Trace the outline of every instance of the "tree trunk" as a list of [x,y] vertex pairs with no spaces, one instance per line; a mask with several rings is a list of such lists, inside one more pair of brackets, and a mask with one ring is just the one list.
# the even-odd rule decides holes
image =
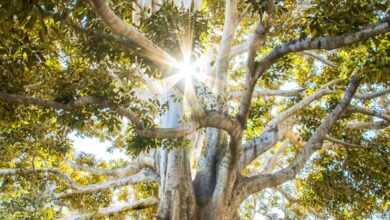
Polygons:
[[[157,215],[157,219],[176,219],[186,220],[195,219],[193,218],[195,211],[195,204],[196,204],[192,188],[191,172],[190,167],[190,162],[188,148],[184,146],[175,146],[175,148],[166,148],[163,146],[159,150],[159,172],[161,177],[159,195],[160,193],[160,202]],[[166,94],[165,100],[162,101],[168,101],[168,111],[162,115],[161,122],[161,127],[174,128],[179,126],[182,115],[182,103],[178,102],[175,102],[170,94]]]
[[[183,147],[177,146],[173,148],[166,148],[162,147],[158,151],[159,162],[158,166],[161,179],[159,193],[160,201],[157,215],[157,219],[182,220],[227,220],[238,219],[236,213],[226,207],[220,205],[220,200],[212,198],[216,182],[218,163],[220,150],[218,146],[221,142],[219,132],[215,129],[210,129],[207,133],[207,137],[209,141],[208,145],[206,149],[213,149],[209,152],[203,152],[195,179],[192,181],[191,176],[189,148],[184,146]],[[168,93],[163,101],[168,101],[168,110],[161,118],[161,127],[174,128],[179,126],[182,115],[182,103],[173,100],[173,98]]]

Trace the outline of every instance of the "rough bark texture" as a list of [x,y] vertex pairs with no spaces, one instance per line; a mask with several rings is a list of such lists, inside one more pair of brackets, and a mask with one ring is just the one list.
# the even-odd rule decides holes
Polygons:
[[[195,199],[192,188],[190,164],[188,150],[185,146],[172,149],[163,147],[158,150],[159,158],[159,171],[161,179],[159,193],[160,200],[157,219],[181,219],[185,220],[194,219],[195,207]],[[179,126],[182,113],[182,107],[181,103],[175,102],[170,94],[166,94],[166,101],[168,101],[169,110],[161,117],[161,126],[163,127],[174,128]]]

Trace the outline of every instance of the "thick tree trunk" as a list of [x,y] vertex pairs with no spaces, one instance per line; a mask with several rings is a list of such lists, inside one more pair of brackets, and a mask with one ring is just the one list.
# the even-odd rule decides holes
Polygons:
[[[162,147],[158,152],[159,160],[158,166],[161,179],[159,195],[160,199],[159,207],[157,215],[157,219],[181,220],[227,220],[238,219],[236,213],[230,209],[221,205],[221,200],[213,198],[214,189],[216,185],[216,178],[218,174],[218,165],[222,155],[219,154],[223,151],[218,147],[221,143],[219,132],[215,129],[210,129],[207,133],[207,137],[208,141],[207,146],[208,151],[202,154],[198,167],[196,178],[192,181],[191,176],[189,148],[185,147],[166,148]],[[161,127],[174,128],[179,126],[180,121],[182,114],[182,103],[174,102],[169,94],[164,101],[168,101],[168,111],[161,117]]]
[[[190,158],[188,154],[188,148],[184,146],[175,146],[175,148],[166,148],[163,146],[159,151],[159,171],[161,179],[160,184],[160,202],[157,215],[157,219],[182,220],[187,220],[194,219],[196,203],[192,188],[191,172],[190,167]],[[167,94],[164,101],[168,101],[168,111],[161,117],[161,127],[173,128],[178,127],[182,118],[182,103],[175,102],[170,94]]]

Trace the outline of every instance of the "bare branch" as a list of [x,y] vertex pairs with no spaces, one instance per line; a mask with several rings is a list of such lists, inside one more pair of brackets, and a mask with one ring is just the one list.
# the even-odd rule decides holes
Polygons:
[[265,152],[275,145],[278,141],[283,135],[278,131],[278,127],[282,122],[310,104],[314,101],[317,100],[325,95],[335,92],[329,88],[331,86],[339,82],[339,80],[333,80],[323,86],[311,95],[305,98],[285,111],[279,114],[269,122],[266,125],[262,134],[247,143],[243,145],[243,152],[241,156],[240,163],[240,168],[243,168],[255,159],[259,155]]
[[150,168],[154,166],[154,162],[153,158],[148,157],[145,155],[136,158],[136,160],[131,162],[131,163],[126,166],[121,168],[109,169],[104,169],[92,167],[86,165],[80,164],[78,164],[72,161],[67,161],[67,162],[73,169],[78,170],[79,170],[93,174],[99,175],[114,176],[128,176],[133,175],[137,173],[141,170],[145,168]]
[[357,32],[344,34],[342,35],[331,37],[323,37],[292,41],[275,48],[266,56],[263,59],[256,63],[257,68],[253,76],[247,75],[246,83],[247,87],[245,92],[240,101],[240,109],[238,117],[242,124],[245,125],[248,114],[254,88],[259,77],[261,77],[278,59],[291,52],[297,52],[315,49],[323,49],[330,50],[350,45],[357,42],[362,41],[374,36],[388,32],[390,29],[390,17],[387,17],[380,22],[366,27]]
[[321,56],[309,51],[303,51],[302,53],[313,58],[330,67],[334,68],[338,67],[334,63],[322,57]]
[[366,148],[367,146],[360,145],[346,142],[342,140],[338,139],[335,138],[328,135],[325,138],[325,140],[327,140],[333,143],[348,147],[353,148]]
[[259,22],[256,28],[254,36],[251,39],[251,41],[249,45],[248,52],[247,64],[250,76],[251,75],[253,75],[255,70],[255,58],[258,47],[263,44],[263,42],[266,32],[267,31],[262,22]]
[[356,94],[355,96],[356,98],[366,100],[375,98],[386,95],[390,93],[390,88],[386,88],[388,89],[385,89],[381,91],[372,93],[364,94]]
[[270,129],[263,131],[261,135],[251,140],[243,145],[243,148],[240,160],[240,165],[239,170],[242,170],[244,168],[260,155],[269,149],[276,144],[279,140],[278,130],[279,129],[275,128],[270,130]]
[[52,108],[59,110],[65,110],[70,111],[76,108],[82,107],[91,104],[104,108],[109,108],[122,116],[126,117],[134,124],[138,135],[151,138],[175,138],[184,137],[203,127],[213,127],[225,130],[232,134],[236,134],[240,128],[238,122],[234,119],[217,112],[211,112],[203,114],[198,118],[194,118],[195,122],[189,123],[178,128],[145,128],[143,123],[137,113],[115,104],[101,97],[87,96],[80,97],[77,99],[66,104],[59,102],[40,99],[28,96],[0,92],[0,100],[10,103],[27,104],[35,105]]
[[238,196],[242,199],[246,196],[252,194],[261,190],[268,187],[274,187],[294,178],[296,175],[304,166],[314,152],[321,147],[323,142],[330,130],[332,126],[339,118],[343,113],[349,104],[359,84],[360,79],[356,76],[353,76],[346,90],[343,98],[333,111],[323,120],[321,124],[296,156],[294,161],[287,167],[280,170],[272,174],[263,174],[245,178],[237,188],[240,192],[237,192]]
[[306,89],[300,88],[296,89],[286,90],[279,90],[261,89],[255,89],[254,93],[254,97],[261,96],[278,96],[287,97],[294,96],[298,96]]
[[352,129],[382,129],[387,128],[390,124],[390,122],[384,121],[376,121],[372,122],[351,122],[347,124],[347,128]]
[[80,220],[84,219],[88,219],[107,216],[117,213],[123,212],[126,211],[130,211],[143,209],[153,207],[157,205],[159,201],[156,197],[151,197],[130,203],[128,202],[116,204],[112,206],[98,209],[97,211],[85,213],[76,214],[72,214],[68,216],[59,219],[64,220],[71,220],[76,219]]
[[[224,24],[221,42],[220,42],[217,56],[215,64],[216,68],[216,85],[215,87],[218,95],[223,94],[227,77],[227,73],[229,62],[230,61],[229,56],[227,56],[230,52],[232,46],[232,42],[234,37],[235,31],[238,25],[238,13],[237,8],[238,0],[225,0],[225,7]],[[219,100],[220,104],[221,104],[221,100]],[[219,108],[222,106],[217,106]]]
[[248,72],[246,75],[245,82],[246,86],[240,101],[240,108],[239,113],[237,117],[244,128],[246,125],[246,121],[249,113],[249,109],[252,97],[252,95],[256,85],[256,80],[253,76],[256,70],[256,64],[255,60],[256,54],[257,49],[263,44],[264,38],[267,31],[261,20],[257,25],[254,35],[250,39],[248,46],[248,55],[247,62]]
[[314,101],[324,96],[335,92],[336,91],[330,89],[329,87],[340,82],[340,80],[334,80],[327,83],[311,95],[305,98],[285,111],[279,114],[276,118],[272,119],[272,121],[267,124],[267,127],[274,127],[278,124],[282,122],[297,112],[310,104]]
[[381,118],[389,122],[390,122],[390,116],[385,114],[382,112],[377,111],[357,106],[351,106],[350,108],[349,106],[347,110],[351,112],[356,112],[361,113],[366,115],[370,115],[376,117]]
[[206,116],[198,119],[199,121],[200,127],[207,127],[218,128],[226,131],[231,135],[234,137],[241,133],[242,129],[241,125],[240,124],[236,119],[225,114],[224,114],[214,111],[210,112],[206,112]]
[[[299,96],[304,90],[305,89],[300,89],[284,90],[280,90],[262,89],[255,89],[253,96],[253,97],[272,96],[280,96],[284,97]],[[243,92],[242,91],[238,91],[236,92],[232,92],[230,95],[231,98],[240,98],[243,94]]]
[[87,185],[81,185],[75,182],[66,174],[59,170],[55,168],[41,169],[27,169],[9,168],[0,169],[0,176],[15,175],[19,175],[37,173],[47,173],[56,176],[60,177],[73,191],[60,193],[54,196],[57,198],[62,198],[70,196],[77,194],[94,192],[108,188],[122,186],[130,184],[141,183],[139,182],[145,183],[158,181],[159,179],[158,175],[154,172],[150,170],[146,169],[141,171],[135,175],[107,181],[102,183]]
[[123,178],[109,180],[105,182],[101,183],[86,185],[79,185],[75,190],[67,192],[63,192],[55,195],[56,200],[57,199],[64,198],[78,194],[89,193],[90,193],[110,188],[114,187],[118,187],[132,184],[141,183],[146,183],[155,182],[159,180],[159,176],[154,172],[148,169],[145,169],[132,176],[123,177]]
[[145,50],[146,54],[144,55],[151,60],[158,64],[170,64],[174,59],[170,55],[147,38],[135,28],[129,24],[126,23],[113,12],[111,8],[107,5],[106,0],[90,0],[91,4],[92,4],[95,11],[111,29],[115,34],[126,37],[139,47]]
[[390,29],[390,17],[387,17],[380,22],[376,24],[367,26],[359,31],[354,33],[349,33],[337,36],[331,37],[326,37],[312,38],[301,40],[295,40],[275,48],[265,57],[257,63],[258,68],[257,69],[255,79],[261,76],[276,60],[290,52],[297,52],[306,50],[319,49],[324,49],[329,50],[338,48],[346,46],[357,42],[362,41],[374,36],[388,32]]

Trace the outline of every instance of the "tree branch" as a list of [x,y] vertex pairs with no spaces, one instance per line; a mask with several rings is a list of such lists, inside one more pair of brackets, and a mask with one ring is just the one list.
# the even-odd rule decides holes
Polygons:
[[247,75],[246,83],[247,87],[245,92],[240,101],[240,109],[238,117],[242,124],[245,125],[252,97],[252,94],[258,78],[262,76],[278,59],[291,52],[297,52],[315,49],[323,49],[330,50],[350,45],[357,42],[362,41],[374,36],[388,32],[390,29],[390,17],[387,17],[380,22],[366,27],[357,32],[344,34],[342,35],[331,37],[326,37],[312,38],[301,40],[295,40],[275,48],[266,56],[263,59],[256,63],[257,68],[252,76]]
[[297,52],[306,50],[319,49],[323,49],[330,50],[350,45],[357,42],[362,41],[374,36],[385,33],[390,31],[390,17],[387,17],[380,22],[376,24],[368,26],[364,28],[357,32],[344,34],[342,35],[331,37],[324,37],[312,38],[301,40],[294,40],[273,49],[270,54],[269,54],[256,64],[258,67],[256,72],[255,79],[261,76],[276,60],[290,52]]
[[147,38],[141,33],[131,25],[127,24],[113,12],[111,8],[107,5],[106,0],[90,0],[91,3],[95,11],[111,29],[115,34],[126,37],[127,38],[139,47],[145,50],[145,56],[156,63],[162,65],[171,64],[174,60],[174,58]]
[[262,44],[267,30],[264,27],[261,21],[257,25],[254,35],[250,39],[248,46],[248,54],[247,63],[248,71],[245,80],[246,88],[241,97],[240,104],[239,114],[237,116],[238,120],[239,120],[243,127],[246,127],[246,123],[249,112],[250,102],[251,104],[252,95],[256,85],[256,80],[253,76],[256,68],[256,61],[255,63],[256,52],[259,46]]
[[155,182],[159,180],[159,176],[154,172],[148,169],[145,169],[132,176],[129,176],[121,178],[109,180],[105,182],[101,183],[86,185],[79,185],[76,189],[72,191],[64,192],[57,194],[54,197],[57,199],[64,198],[78,194],[89,193],[90,193],[110,188],[114,187],[118,187],[132,184],[141,183],[148,183]]
[[381,118],[389,122],[390,122],[390,116],[385,114],[382,112],[377,111],[357,106],[350,106],[352,107],[348,107],[347,111],[361,113],[363,114],[372,116],[376,117]]
[[247,63],[249,74],[252,75],[253,75],[255,70],[255,61],[256,53],[258,48],[263,42],[265,35],[267,31],[262,22],[261,21],[257,24],[256,28],[255,33],[251,39],[250,44],[249,42],[248,53]]
[[390,88],[388,88],[381,91],[377,92],[376,92],[365,94],[356,94],[355,97],[359,99],[366,100],[375,98],[386,95],[390,93]]
[[343,98],[332,112],[323,120],[321,124],[296,156],[294,161],[287,167],[280,170],[272,174],[262,174],[246,178],[237,186],[238,191],[237,196],[242,199],[249,195],[268,187],[274,187],[294,178],[296,175],[304,166],[314,152],[321,147],[323,142],[330,130],[332,126],[339,118],[343,113],[349,104],[351,100],[354,95],[359,84],[360,80],[357,76],[353,76],[346,90]]
[[125,167],[112,169],[104,169],[92,167],[82,164],[78,164],[72,161],[67,161],[67,162],[73,169],[78,170],[79,170],[93,174],[99,175],[112,176],[128,176],[133,175],[137,173],[141,170],[145,168],[152,168],[154,165],[154,159],[146,156],[140,156],[136,158],[136,161],[133,161]]
[[88,96],[79,97],[79,98],[66,104],[59,102],[40,99],[28,96],[4,93],[0,91],[0,100],[10,103],[27,104],[35,105],[52,108],[59,110],[65,110],[70,111],[76,108],[82,107],[91,104],[104,108],[110,108],[118,114],[127,118],[134,124],[138,135],[150,138],[177,138],[186,136],[203,127],[213,127],[225,130],[232,135],[236,135],[241,129],[239,124],[236,120],[218,112],[210,112],[203,114],[198,118],[194,118],[195,123],[190,123],[179,128],[145,128],[143,123],[137,114],[123,107],[118,106],[105,99],[100,97]]
[[213,111],[209,111],[211,112],[206,112],[204,117],[196,119],[199,121],[200,127],[209,127],[216,128],[224,130],[229,133],[232,137],[235,137],[241,133],[242,129],[242,128],[240,124],[235,118],[231,117],[226,114],[223,114],[219,112]]
[[319,89],[311,95],[305,98],[285,111],[281,113],[275,118],[271,120],[272,121],[268,123],[266,127],[274,127],[288,118],[297,112],[310,104],[314,101],[326,95],[334,93],[335,91],[330,88],[332,86],[340,82],[340,80],[332,80],[324,85]]
[[153,197],[148,197],[150,198],[143,199],[135,202],[129,203],[131,202],[120,203],[109,207],[101,208],[96,211],[92,212],[76,214],[72,214],[68,216],[59,219],[64,220],[71,220],[76,219],[80,220],[84,219],[88,219],[107,216],[117,213],[123,212],[126,211],[130,211],[144,209],[156,206],[157,205],[159,201],[157,198]]
[[302,53],[305,55],[309,56],[313,58],[330,67],[335,68],[338,66],[334,63],[322,57],[321,56],[309,51],[303,51]]
[[284,141],[279,148],[276,153],[275,153],[266,161],[265,166],[263,166],[260,172],[265,173],[269,173],[276,167],[277,163],[281,157],[281,156],[285,151],[289,145],[287,141]]
[[[234,38],[235,31],[238,25],[238,13],[237,8],[238,0],[225,0],[225,7],[224,24],[221,42],[220,42],[217,56],[215,64],[216,68],[216,75],[215,79],[216,84],[215,87],[217,95],[223,95],[225,88],[226,81],[227,77],[227,73],[229,62],[230,61],[229,56],[227,56],[230,52],[232,46],[232,42]],[[218,111],[222,110],[223,100],[218,99]]]
[[333,80],[323,86],[311,95],[305,98],[277,116],[267,123],[262,134],[247,143],[243,145],[243,152],[240,159],[240,168],[243,168],[255,159],[261,154],[265,152],[275,145],[278,141],[283,135],[278,131],[278,127],[282,122],[310,104],[314,101],[326,95],[335,92],[328,87],[340,82],[339,80]]
[[[306,89],[298,89],[284,90],[280,90],[262,89],[255,89],[253,96],[254,97],[273,96],[291,97],[292,96],[298,96]],[[243,94],[243,92],[242,91],[238,91],[236,92],[232,92],[230,95],[231,98],[240,98]]]
[[25,168],[3,168],[1,169],[0,170],[0,176],[17,175],[29,174],[40,173],[46,173],[51,174],[60,178],[65,181],[65,182],[70,188],[75,189],[79,189],[80,185],[72,180],[69,176],[58,169],[56,168],[37,169]]
[[333,143],[337,144],[351,148],[366,148],[367,146],[358,145],[358,144],[349,143],[339,139],[337,139],[328,135],[325,138],[325,140],[327,140]]
[[352,122],[347,124],[347,128],[352,129],[382,129],[387,128],[390,124],[390,122],[384,121],[376,121],[372,122]]

